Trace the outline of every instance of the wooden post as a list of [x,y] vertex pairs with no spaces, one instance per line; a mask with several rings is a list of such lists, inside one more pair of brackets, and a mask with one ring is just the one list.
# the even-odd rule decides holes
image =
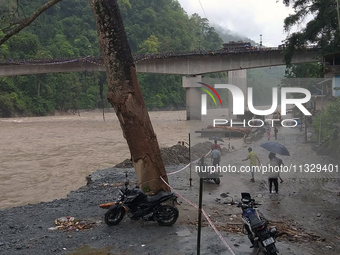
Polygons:
[[[200,251],[201,235],[201,227],[202,209],[202,205],[203,187],[203,177],[200,177],[199,195],[199,201],[198,218],[198,226],[197,243],[197,255],[200,255]],[[204,165],[204,156],[202,156],[201,160],[201,164],[202,168],[200,169],[203,169]]]
[[189,136],[189,154],[190,168],[190,176],[189,180],[190,184],[190,188],[192,185],[192,173],[191,158],[191,144],[190,133],[188,134]]

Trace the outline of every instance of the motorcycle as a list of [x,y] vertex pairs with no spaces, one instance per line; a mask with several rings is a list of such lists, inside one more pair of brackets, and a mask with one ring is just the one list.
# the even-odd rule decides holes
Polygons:
[[[148,196],[137,186],[131,189],[128,188],[129,182],[127,178],[127,171],[126,176],[125,188],[119,190],[119,195],[116,202],[98,205],[102,208],[108,210],[105,214],[105,223],[110,226],[116,225],[120,223],[126,213],[131,220],[137,220],[142,219],[146,221],[157,221],[159,225],[166,226],[171,226],[176,222],[179,215],[179,211],[174,205],[177,201],[177,197],[174,193],[168,192],[161,192],[154,196]],[[173,205],[161,204],[169,200],[172,201]]]
[[250,193],[241,193],[241,201],[237,207],[241,207],[242,211],[242,219],[244,223],[244,228],[246,231],[249,239],[252,244],[251,248],[252,247],[259,247],[260,251],[261,251],[266,255],[278,255],[278,250],[275,245],[275,240],[277,235],[277,231],[276,227],[268,228],[268,222],[265,218],[260,211],[258,211],[256,206],[262,204],[257,204],[254,199],[252,199]]

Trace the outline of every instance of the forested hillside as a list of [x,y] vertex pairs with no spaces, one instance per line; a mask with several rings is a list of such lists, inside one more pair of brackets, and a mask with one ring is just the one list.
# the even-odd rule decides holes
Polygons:
[[[189,17],[175,0],[120,0],[121,10],[132,53],[186,52],[195,49],[219,49],[223,41],[206,20],[197,15]],[[5,60],[11,59],[48,58],[95,56],[100,55],[97,40],[97,34],[93,17],[87,0],[64,0],[44,13],[30,26],[0,47],[0,59]],[[2,117],[42,115],[52,114],[56,111],[66,111],[87,108],[94,108],[101,107],[103,102],[107,106],[106,99],[101,100],[99,93],[99,84],[105,73],[86,73],[49,74],[9,77],[0,78],[0,108]],[[182,87],[180,76],[138,74],[147,106],[151,108],[175,107],[179,108],[185,106],[185,93]],[[30,1],[20,1],[21,8],[17,8],[16,1],[11,0],[0,1],[0,10],[2,14],[0,28],[3,29],[15,20],[10,14],[16,11],[15,15],[28,16],[42,4],[46,2],[42,0]],[[106,94],[104,90],[104,99]]]
[[[119,0],[126,31],[133,54],[144,53],[187,52],[193,50],[215,50],[220,49],[223,41],[219,35],[206,19],[196,14],[189,17],[176,0]],[[57,111],[65,112],[80,109],[92,109],[100,107],[109,107],[106,98],[106,73],[94,72],[85,72],[83,73],[67,73],[32,75],[0,78],[0,116],[4,117],[21,116],[32,116],[53,114]],[[97,33],[88,0],[64,0],[46,11],[32,24],[0,47],[0,60],[31,59],[95,56],[100,55],[97,39]],[[177,75],[138,74],[145,101],[149,109],[180,109],[185,107],[185,92],[181,85],[182,77]],[[7,26],[19,17],[28,16],[47,0],[41,0],[29,1],[21,0],[18,8],[16,0],[2,0],[0,4],[0,39]],[[220,29],[220,34],[226,39],[227,32]],[[99,91],[101,85],[104,89],[102,99]],[[218,78],[226,75],[218,74]]]

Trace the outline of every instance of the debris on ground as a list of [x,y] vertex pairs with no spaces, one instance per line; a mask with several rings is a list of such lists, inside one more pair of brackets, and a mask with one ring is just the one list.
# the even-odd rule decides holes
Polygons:
[[[108,186],[113,187],[117,187],[124,186],[125,184],[125,182],[121,182],[117,183],[101,183],[98,185],[104,187]],[[129,185],[133,184],[136,182],[132,181],[129,181]]]
[[84,220],[76,219],[74,217],[68,216],[67,217],[63,217],[56,219],[55,218],[55,223],[56,227],[52,227],[48,228],[49,231],[62,230],[70,231],[71,230],[75,230],[77,231],[85,229],[91,229],[96,224],[93,222],[88,222]]
[[[189,148],[185,145],[181,144],[177,144],[170,147],[161,148],[161,155],[165,166],[166,165],[175,165],[186,164],[190,163]],[[202,142],[192,146],[190,150],[192,158],[191,160],[193,161],[206,154],[210,151],[212,143],[209,141],[205,141],[207,142]],[[125,159],[124,161],[116,165],[115,168],[133,168],[133,165],[131,159]],[[222,155],[227,154],[228,150],[224,148],[222,151]]]
[[[295,226],[290,223],[284,222],[279,222],[271,221],[273,222],[269,222],[269,227],[275,226],[277,228],[278,234],[278,238],[286,239],[291,242],[299,242],[297,243],[306,242],[321,242],[325,241],[325,239],[312,232],[307,232],[303,229]],[[216,226],[219,231],[224,231],[232,233],[241,234],[243,233],[243,223],[241,222],[231,222],[221,225],[221,224]]]
[[292,242],[317,242],[315,241],[321,242],[325,241],[325,239],[312,232],[308,232],[301,228],[296,226],[289,222],[270,222],[270,226],[274,226],[277,228],[278,232],[278,237],[286,238],[287,239]]

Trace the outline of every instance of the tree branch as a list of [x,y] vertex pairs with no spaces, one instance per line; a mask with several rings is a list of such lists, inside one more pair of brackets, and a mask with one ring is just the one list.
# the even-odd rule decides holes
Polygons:
[[5,36],[0,39],[0,45],[4,44],[5,42],[13,36],[20,32],[23,29],[28,26],[37,18],[46,10],[59,2],[63,0],[50,0],[50,1],[43,5],[35,12],[29,17],[24,20],[23,21],[21,24],[9,32],[5,34]]

